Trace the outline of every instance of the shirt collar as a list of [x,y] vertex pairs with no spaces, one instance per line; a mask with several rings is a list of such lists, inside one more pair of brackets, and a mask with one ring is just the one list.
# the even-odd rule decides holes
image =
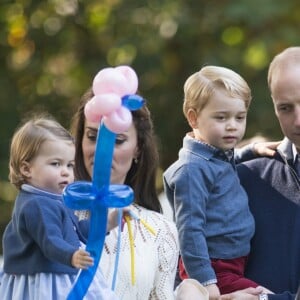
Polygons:
[[234,150],[232,149],[224,151],[225,150],[220,149],[209,144],[203,141],[199,140],[195,138],[193,132],[190,132],[186,134],[184,145],[188,148],[192,148],[189,150],[193,150],[193,144],[194,142],[196,146],[198,144],[201,145],[201,151],[197,146],[196,147],[198,148],[198,152],[200,150],[202,156],[206,157],[206,159],[210,159],[213,156],[221,158],[223,161],[226,157],[228,159],[227,160],[231,162],[233,158],[234,154]]
[[35,194],[51,197],[58,200],[62,200],[62,194],[57,194],[46,191],[28,184],[22,184],[21,189],[22,190],[26,192],[29,192]]
[[300,158],[299,154],[298,153],[294,144],[292,144],[292,150],[293,158],[293,162],[296,163],[296,160]]

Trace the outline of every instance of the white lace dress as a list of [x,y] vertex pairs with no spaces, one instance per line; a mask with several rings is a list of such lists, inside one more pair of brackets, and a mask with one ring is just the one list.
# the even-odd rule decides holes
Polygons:
[[[121,236],[121,241],[118,270],[116,280],[115,292],[120,300],[145,300],[150,299],[165,300],[174,299],[174,294],[173,290],[179,251],[177,230],[175,224],[161,214],[146,209],[134,204],[133,212],[141,218],[155,230],[156,234],[154,235],[140,222],[136,220],[131,220],[131,225],[134,243],[134,266],[135,284],[132,285],[131,273],[132,274],[130,245],[128,229],[125,223]],[[114,228],[106,238],[100,263],[100,267],[109,286],[111,286],[113,279],[114,267],[117,249],[118,228]]]

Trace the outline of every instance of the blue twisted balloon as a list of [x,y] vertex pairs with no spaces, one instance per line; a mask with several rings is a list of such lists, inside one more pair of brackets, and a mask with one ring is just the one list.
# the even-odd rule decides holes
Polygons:
[[[107,129],[103,123],[102,123],[98,132],[96,144],[93,174],[92,182],[78,181],[67,186],[63,193],[64,202],[69,208],[77,210],[90,210],[90,229],[86,249],[94,259],[94,265],[85,270],[81,270],[79,275],[73,287],[68,296],[67,300],[76,300],[83,299],[93,279],[100,260],[106,234],[108,208],[119,208],[127,206],[132,202],[134,197],[132,189],[126,185],[110,185],[110,177],[113,154],[116,136],[115,133]],[[137,95],[127,95],[122,98],[122,105],[130,110],[136,110],[142,107],[144,103],[144,99]]]

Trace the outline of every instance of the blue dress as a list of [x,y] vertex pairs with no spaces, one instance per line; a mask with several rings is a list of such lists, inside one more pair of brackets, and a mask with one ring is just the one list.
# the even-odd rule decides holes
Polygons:
[[[12,220],[8,225],[3,236],[4,262],[3,266],[0,266],[0,300],[65,300],[80,273],[73,268],[64,264],[63,260],[65,259],[61,253],[73,253],[73,249],[85,248],[84,242],[77,236],[74,223],[69,220],[67,209],[61,201],[61,195],[52,194],[28,185],[23,185],[21,192],[22,196],[16,199]],[[96,273],[87,293],[84,298],[86,300],[117,300],[117,298],[111,289],[107,287],[100,268],[97,269]],[[65,239],[59,239],[60,235],[59,231],[63,231],[64,236],[72,236],[75,241],[74,245],[68,244]],[[54,231],[52,229],[53,240],[45,233],[49,228],[49,224],[54,226],[55,220],[57,223]],[[47,244],[40,241],[47,237]],[[71,251],[62,252],[69,246]],[[63,216],[63,222],[60,224],[60,216]],[[47,248],[52,250],[50,254]],[[35,210],[38,205],[39,210]],[[34,210],[34,214],[30,214]]]

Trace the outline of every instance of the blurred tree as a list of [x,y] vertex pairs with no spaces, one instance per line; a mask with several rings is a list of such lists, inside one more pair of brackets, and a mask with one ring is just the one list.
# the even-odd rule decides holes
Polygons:
[[[31,111],[48,111],[67,127],[81,95],[90,85],[95,74],[103,67],[125,64],[131,65],[138,72],[140,93],[146,98],[152,112],[160,144],[161,160],[161,168],[165,168],[176,159],[184,134],[189,129],[182,113],[183,84],[188,76],[207,64],[221,65],[231,68],[239,73],[247,80],[253,91],[253,99],[248,120],[247,138],[259,132],[273,139],[281,138],[279,127],[273,113],[272,103],[267,88],[266,77],[268,64],[273,56],[286,47],[299,44],[299,30],[300,2],[296,0],[283,1],[277,0],[222,0],[199,1],[183,0],[47,0],[43,1],[33,0],[2,0],[0,6],[0,57],[1,61],[0,78],[1,91],[0,114],[0,183],[6,184],[8,171],[8,152],[11,135],[22,118]],[[0,200],[12,200],[14,192],[5,188],[0,195]]]

